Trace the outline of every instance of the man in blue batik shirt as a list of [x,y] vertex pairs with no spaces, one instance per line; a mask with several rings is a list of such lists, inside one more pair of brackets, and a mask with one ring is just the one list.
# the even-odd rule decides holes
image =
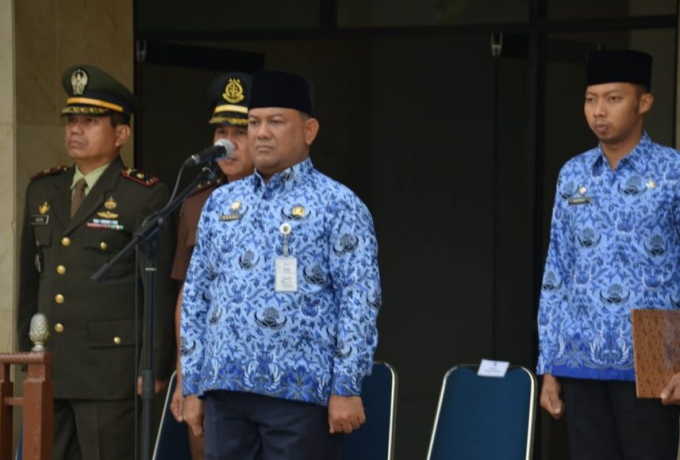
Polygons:
[[600,51],[589,55],[584,112],[588,123],[600,142],[598,147],[573,158],[564,165],[559,175],[552,220],[550,245],[544,273],[538,318],[540,346],[537,374],[543,374],[541,406],[557,419],[566,414],[572,459],[580,460],[639,459],[676,460],[678,447],[678,407],[670,404],[679,402],[674,379],[656,400],[636,398],[630,311],[634,308],[677,309],[680,305],[680,157],[676,150],[653,143],[643,129],[643,121],[654,100],[650,92],[652,59],[648,54],[631,51]]
[[343,434],[357,429],[366,420],[360,396],[362,380],[370,372],[377,339],[376,319],[381,300],[376,241],[371,215],[364,204],[350,190],[315,170],[308,155],[320,125],[315,118],[311,83],[301,76],[280,72],[262,72],[254,75],[249,106],[248,146],[257,172],[252,177],[218,188],[206,202],[201,215],[197,240],[184,287],[181,324],[181,361],[185,399],[184,416],[196,434],[204,429],[206,459],[326,460],[338,458]]

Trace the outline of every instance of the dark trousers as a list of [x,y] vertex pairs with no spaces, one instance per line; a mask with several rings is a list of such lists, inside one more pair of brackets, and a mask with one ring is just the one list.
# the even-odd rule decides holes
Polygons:
[[135,430],[134,399],[129,400],[101,401],[68,400],[60,399],[54,399],[54,443],[53,460],[109,460],[134,459]]
[[223,391],[213,391],[205,394],[205,460],[339,460],[342,446],[343,435],[329,433],[328,415],[327,408],[315,404],[292,401],[247,393]]
[[678,449],[680,406],[663,406],[659,399],[637,399],[635,391],[635,383],[631,382],[560,378],[565,406],[571,456],[572,460],[676,460]]

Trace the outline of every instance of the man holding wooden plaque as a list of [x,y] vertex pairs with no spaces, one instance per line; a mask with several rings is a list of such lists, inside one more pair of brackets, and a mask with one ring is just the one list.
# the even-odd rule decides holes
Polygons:
[[680,305],[680,155],[676,150],[654,143],[643,129],[644,117],[652,107],[651,80],[652,58],[646,52],[626,51],[597,51],[588,57],[584,112],[589,126],[599,140],[599,146],[569,160],[560,171],[554,205],[549,249],[544,273],[538,318],[540,351],[536,373],[544,375],[540,404],[555,418],[566,416],[572,458],[580,460],[629,460],[636,459],[675,460],[678,452],[678,406],[661,404],[680,401],[680,377],[674,377],[667,389],[660,388],[656,399],[637,398],[631,311],[635,309],[676,310]]

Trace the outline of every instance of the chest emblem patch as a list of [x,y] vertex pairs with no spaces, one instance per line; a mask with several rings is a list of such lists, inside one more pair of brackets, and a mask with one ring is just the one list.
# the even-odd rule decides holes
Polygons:
[[242,218],[244,214],[244,208],[241,202],[237,200],[232,203],[229,208],[229,212],[226,214],[221,214],[219,220],[222,221],[233,221],[238,220]]
[[299,205],[298,206],[294,206],[291,211],[292,216],[295,218],[302,218],[305,213],[305,208]]
[[113,198],[111,195],[105,203],[104,202],[104,206],[107,210],[111,210],[116,209],[117,205],[117,203]]

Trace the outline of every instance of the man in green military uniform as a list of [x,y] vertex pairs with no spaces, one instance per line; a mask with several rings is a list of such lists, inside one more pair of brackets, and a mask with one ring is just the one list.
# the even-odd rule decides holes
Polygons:
[[[157,261],[155,335],[151,341],[139,334],[134,322],[143,316],[145,276],[136,277],[134,253],[122,258],[99,284],[91,281],[91,276],[123,248],[148,215],[160,209],[168,200],[168,189],[155,178],[124,166],[118,153],[130,135],[129,119],[138,105],[134,95],[115,79],[97,68],[81,65],[66,70],[62,83],[69,97],[64,109],[66,150],[75,165],[50,169],[34,176],[27,190],[21,244],[18,325],[19,348],[24,352],[32,348],[28,335],[31,317],[37,312],[45,313],[52,326],[52,336],[48,346],[54,356],[54,459],[115,460],[134,458],[135,430],[134,402],[138,378],[137,360],[145,355],[146,347],[153,346],[157,391],[162,388],[171,371],[173,352],[173,306],[176,293],[169,275],[172,260],[173,228],[162,228]],[[134,343],[141,338],[141,353],[137,355]],[[134,308],[136,299],[140,307],[138,315]],[[145,257],[140,251],[141,267]]]

